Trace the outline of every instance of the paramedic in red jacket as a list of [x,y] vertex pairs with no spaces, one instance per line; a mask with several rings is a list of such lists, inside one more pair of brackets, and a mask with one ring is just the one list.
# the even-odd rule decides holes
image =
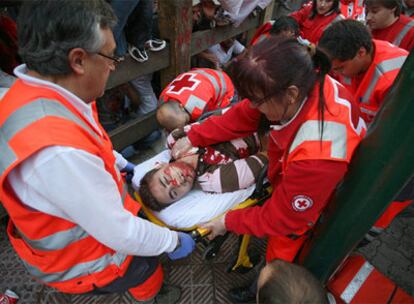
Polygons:
[[0,144],[1,148],[0,167],[0,200],[10,216],[7,231],[10,242],[28,272],[42,282],[62,292],[76,294],[92,293],[97,294],[130,292],[133,298],[139,301],[154,300],[163,282],[163,273],[157,257],[166,251],[171,258],[180,258],[190,253],[194,247],[194,242],[188,235],[174,232],[156,225],[137,216],[140,206],[128,193],[124,178],[120,175],[120,170],[133,171],[133,166],[114,151],[108,135],[98,121],[95,99],[103,95],[107,79],[119,60],[114,55],[115,43],[111,28],[116,24],[116,18],[111,8],[104,0],[84,1],[60,0],[26,1],[21,7],[18,22],[19,53],[26,64],[16,67],[14,71],[18,79],[0,102]]
[[[232,71],[236,88],[245,99],[227,111],[224,115],[210,118],[189,132],[188,136],[177,142],[173,149],[174,157],[184,153],[193,146],[204,146],[250,134],[256,131],[259,125],[267,125],[269,134],[268,154],[269,160],[268,178],[273,186],[272,196],[262,206],[230,211],[218,220],[208,223],[205,227],[211,230],[211,237],[223,234],[226,230],[239,234],[248,234],[260,237],[269,237],[266,258],[269,261],[277,257],[292,262],[308,233],[314,226],[334,189],[346,172],[354,150],[366,132],[365,124],[359,114],[358,108],[345,88],[333,79],[325,75],[330,68],[329,61],[324,54],[317,50],[312,59],[307,49],[294,40],[273,37],[253,47],[247,55],[234,64]],[[260,123],[261,119],[268,123]]]
[[297,38],[300,34],[299,24],[297,22],[293,17],[289,16],[281,16],[276,19],[266,22],[262,26],[258,28],[253,37],[249,45],[254,45],[270,37],[270,36],[274,36],[283,35],[288,38]]
[[310,41],[311,43],[316,44],[319,40],[323,33],[326,28],[330,26],[330,24],[336,21],[344,19],[344,16],[340,15],[339,0],[314,0],[306,4],[298,11],[297,11],[289,15],[292,17],[298,22],[300,29],[301,33],[301,37]]
[[414,46],[414,20],[407,16],[401,14],[401,0],[365,0],[366,18],[366,22],[374,39],[387,41],[395,45],[408,51],[411,51]]
[[170,83],[166,87],[161,94],[159,99],[161,104],[156,113],[157,120],[161,126],[170,132],[175,129],[196,121],[204,113],[229,106],[235,95],[233,83],[227,74],[223,71],[205,68],[196,68],[179,75]]
[[357,21],[351,20],[343,20],[333,25],[327,29],[322,37],[318,46],[328,54],[332,61],[332,70],[337,76],[339,80],[354,96],[360,107],[364,119],[367,123],[371,123],[394,81],[408,54],[407,51],[394,46],[387,42],[378,40],[373,40],[368,30],[364,25]]

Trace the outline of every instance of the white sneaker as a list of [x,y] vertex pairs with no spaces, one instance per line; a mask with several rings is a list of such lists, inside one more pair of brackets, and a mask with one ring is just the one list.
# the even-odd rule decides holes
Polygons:
[[163,50],[166,46],[166,41],[164,40],[154,38],[145,42],[144,47],[145,45],[145,48],[151,51],[155,52]]
[[128,52],[133,59],[141,63],[147,61],[148,59],[148,55],[145,50],[146,49],[140,49],[134,46],[130,45],[129,44],[128,51]]

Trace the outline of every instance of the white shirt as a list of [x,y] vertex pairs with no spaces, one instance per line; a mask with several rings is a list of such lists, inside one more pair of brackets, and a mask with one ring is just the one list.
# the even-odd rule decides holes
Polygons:
[[217,58],[219,61],[220,65],[224,65],[225,64],[231,60],[233,55],[238,55],[242,53],[245,49],[245,48],[239,41],[235,40],[231,47],[229,48],[227,52],[224,50],[220,44],[216,44],[212,46],[208,49],[210,52],[214,53]]
[[[77,224],[97,240],[116,251],[129,255],[148,256],[154,256],[173,251],[177,245],[177,233],[135,216],[122,207],[121,197],[116,184],[111,175],[105,170],[103,160],[92,154],[72,147],[52,146],[43,149],[31,156],[10,172],[7,178],[11,186],[20,200],[29,207],[67,220]],[[62,95],[88,120],[92,123],[97,133],[101,133],[93,117],[91,105],[86,103],[67,90],[53,83],[28,76],[26,65],[21,65],[14,70],[15,75],[27,84],[50,88]],[[118,168],[123,168],[127,161],[119,154],[113,151],[117,159],[116,164]]]

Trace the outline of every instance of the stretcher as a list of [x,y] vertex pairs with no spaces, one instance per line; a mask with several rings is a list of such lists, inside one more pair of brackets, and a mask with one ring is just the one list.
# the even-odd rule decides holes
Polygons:
[[[221,246],[229,235],[228,233],[211,241],[207,240],[208,231],[199,227],[200,224],[207,222],[221,215],[231,209],[240,209],[263,203],[271,195],[271,188],[269,183],[263,182],[266,175],[266,170],[263,171],[257,184],[245,189],[229,193],[216,194],[208,193],[198,190],[192,190],[184,197],[178,201],[159,212],[153,211],[146,207],[142,201],[137,191],[134,192],[135,199],[141,204],[144,215],[147,219],[156,224],[174,230],[190,233],[197,242],[201,242],[204,246],[204,250],[202,256],[207,260],[214,258],[218,253]],[[250,241],[250,235],[244,235],[240,237],[240,243],[237,257],[230,265],[228,271],[235,271],[243,273],[251,269],[255,265],[254,257],[250,258],[248,251],[248,245]],[[136,166],[134,170],[134,176],[132,180],[132,184],[134,191],[138,189],[141,178],[158,163],[163,162],[168,162],[171,158],[169,150],[165,150],[152,158]]]

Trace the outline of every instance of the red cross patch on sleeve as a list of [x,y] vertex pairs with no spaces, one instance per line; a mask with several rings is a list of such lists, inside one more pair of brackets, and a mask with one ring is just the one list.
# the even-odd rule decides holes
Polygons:
[[302,212],[312,207],[313,203],[313,201],[310,197],[303,195],[298,195],[294,197],[292,201],[292,206],[295,211]]

